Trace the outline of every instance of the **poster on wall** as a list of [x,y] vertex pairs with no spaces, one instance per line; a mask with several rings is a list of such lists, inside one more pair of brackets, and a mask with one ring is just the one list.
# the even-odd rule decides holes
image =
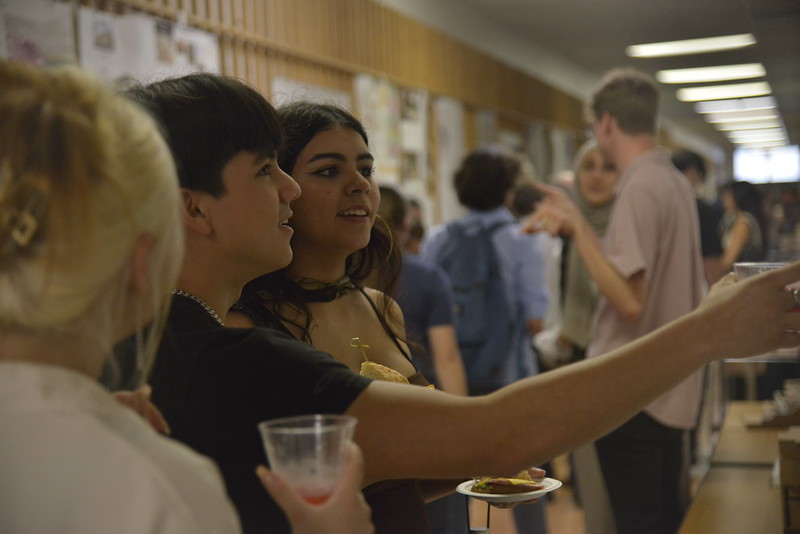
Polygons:
[[573,165],[572,161],[575,151],[575,134],[571,132],[557,128],[553,128],[550,132],[552,151],[553,172],[556,173],[567,170],[572,170]]
[[401,118],[400,127],[401,155],[400,183],[406,196],[422,202],[427,195],[429,184],[428,118],[428,94],[426,90],[401,89]]
[[310,84],[300,82],[283,77],[274,77],[272,81],[271,88],[270,102],[276,107],[302,100],[328,104],[332,104],[352,112],[352,104],[350,95],[344,92],[334,90]]
[[133,81],[148,82],[171,76],[178,76],[196,72],[220,73],[219,44],[214,34],[143,14],[116,15],[98,12],[89,8],[78,8],[79,54],[82,66],[102,79],[119,87],[123,88]]
[[438,153],[435,171],[438,205],[437,222],[445,222],[456,218],[465,212],[464,208],[460,206],[452,184],[452,179],[466,153],[465,124],[463,104],[454,99],[445,97],[435,98],[433,107],[434,123],[436,134]]
[[356,104],[354,113],[361,121],[366,129],[370,140],[370,148],[375,158],[376,179],[382,183],[397,184],[401,182],[401,142],[400,133],[401,111],[400,90],[386,79],[378,79],[366,74],[358,74],[354,80],[354,89]]
[[549,182],[551,177],[551,163],[550,138],[546,124],[536,122],[528,125],[526,135],[525,151],[539,178],[544,181]]
[[64,63],[74,63],[76,60],[71,8],[69,4],[47,0],[0,0],[0,57],[6,58],[36,66],[43,66]]
[[[123,17],[108,13],[101,13],[89,8],[79,7],[78,12],[78,47],[81,63],[84,68],[108,83],[116,84],[128,78],[135,79],[135,66],[137,58],[133,44],[129,42],[126,47],[126,26],[130,25],[129,17]],[[129,51],[126,56],[125,49]]]
[[496,142],[497,134],[497,114],[491,110],[482,109],[474,111],[476,147],[490,146]]
[[498,145],[507,149],[513,153],[517,153],[523,151],[523,142],[522,135],[516,131],[505,129],[498,129],[496,137],[496,142]]

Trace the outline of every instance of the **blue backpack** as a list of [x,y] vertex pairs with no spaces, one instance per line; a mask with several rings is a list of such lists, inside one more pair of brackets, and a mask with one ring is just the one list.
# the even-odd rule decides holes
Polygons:
[[513,303],[502,280],[500,261],[491,237],[496,231],[510,222],[502,221],[487,228],[467,226],[460,221],[454,221],[446,224],[447,241],[433,260],[447,273],[452,283],[456,307],[456,332],[471,389],[493,388],[502,385],[500,375],[504,361],[513,348],[513,334],[516,321]]

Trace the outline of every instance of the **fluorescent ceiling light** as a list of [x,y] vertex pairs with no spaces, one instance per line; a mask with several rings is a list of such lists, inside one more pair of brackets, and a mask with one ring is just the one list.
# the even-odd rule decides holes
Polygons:
[[786,138],[781,131],[773,133],[763,133],[758,135],[742,136],[729,136],[729,140],[733,143],[738,144],[754,142],[778,142],[776,141],[786,142]]
[[778,113],[774,110],[764,109],[766,110],[754,110],[734,111],[704,114],[703,117],[708,123],[736,122],[740,122],[772,119],[777,120],[779,119]]
[[765,141],[763,142],[757,142],[737,143],[739,146],[736,148],[766,148],[777,147],[788,146],[785,141]]
[[734,35],[697,39],[633,45],[626,48],[627,55],[631,57],[658,57],[695,54],[741,48],[755,44],[757,39],[751,34]]
[[710,113],[732,111],[753,110],[772,109],[777,107],[777,104],[772,96],[763,96],[750,98],[704,101],[700,101],[694,104],[695,111],[698,113]]
[[742,121],[736,121],[717,123],[713,125],[718,131],[731,131],[750,130],[768,128],[781,128],[782,124],[776,119],[772,120],[764,120]]
[[757,63],[694,68],[663,70],[656,72],[656,78],[659,82],[667,84],[702,83],[725,81],[743,79],[764,77],[766,74],[763,64]]
[[679,89],[676,93],[676,97],[680,100],[686,102],[750,97],[755,96],[763,96],[771,93],[771,88],[768,82],[755,82],[751,83],[731,84]]
[[781,128],[774,129],[768,129],[744,131],[737,131],[725,132],[729,139],[760,139],[764,138],[775,139],[783,139],[785,136]]

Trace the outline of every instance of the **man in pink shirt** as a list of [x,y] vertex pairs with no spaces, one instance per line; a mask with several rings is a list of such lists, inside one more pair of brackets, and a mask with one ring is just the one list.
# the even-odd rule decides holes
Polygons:
[[[616,203],[602,244],[567,196],[547,187],[547,199],[528,222],[528,226],[571,236],[602,295],[595,317],[587,358],[599,356],[642,336],[697,307],[706,290],[699,240],[699,228],[693,190],[672,164],[668,152],[656,146],[658,88],[651,79],[634,70],[617,70],[609,72],[587,105],[597,143],[606,158],[616,165],[620,173]],[[678,531],[685,507],[687,466],[684,457],[684,433],[696,424],[702,391],[702,372],[696,372],[613,432],[595,442],[619,534],[666,534]]]

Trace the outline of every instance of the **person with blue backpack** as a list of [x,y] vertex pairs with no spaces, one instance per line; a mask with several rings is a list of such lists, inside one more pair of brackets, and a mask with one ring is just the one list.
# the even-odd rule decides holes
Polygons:
[[462,162],[454,177],[454,184],[460,203],[470,211],[463,217],[432,229],[429,236],[422,243],[421,256],[441,267],[451,279],[456,301],[456,327],[458,340],[468,377],[470,395],[486,394],[523,377],[538,373],[529,338],[540,330],[548,302],[545,278],[545,258],[535,236],[521,234],[515,218],[506,206],[521,171],[519,159],[499,148],[479,148],[470,153]]
[[[519,379],[538,374],[538,365],[531,343],[532,336],[541,330],[548,303],[544,250],[539,243],[540,236],[522,234],[515,218],[508,208],[517,182],[522,172],[520,160],[512,154],[502,149],[490,147],[476,149],[465,157],[453,179],[459,202],[470,211],[462,217],[433,229],[421,245],[421,257],[438,265],[446,272],[452,283],[456,304],[456,334],[467,374],[470,395],[488,394]],[[513,511],[513,520],[519,532],[540,534],[546,532],[544,503],[517,507]]]

